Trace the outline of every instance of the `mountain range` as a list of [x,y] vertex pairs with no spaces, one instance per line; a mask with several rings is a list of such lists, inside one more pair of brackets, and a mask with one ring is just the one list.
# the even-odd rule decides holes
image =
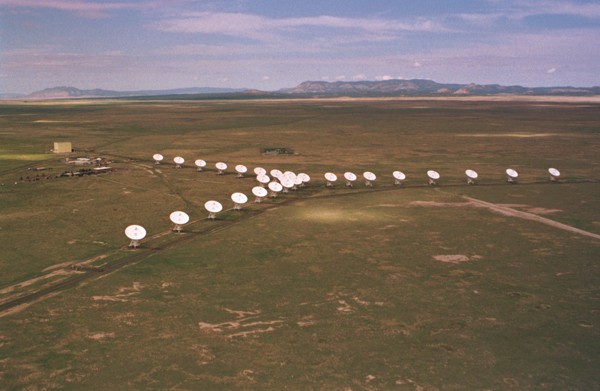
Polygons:
[[73,87],[57,87],[49,88],[26,95],[4,94],[0,98],[9,99],[58,99],[91,98],[156,97],[165,97],[186,99],[207,98],[217,96],[225,98],[273,98],[294,96],[299,97],[333,97],[340,96],[369,97],[420,96],[475,96],[498,95],[546,95],[583,96],[600,95],[600,86],[592,87],[542,87],[504,86],[497,84],[482,85],[474,84],[438,83],[432,80],[420,79],[395,79],[380,81],[329,82],[323,81],[306,81],[293,88],[288,88],[277,91],[263,91],[244,89],[201,87],[161,90],[118,91],[99,89],[84,90]]

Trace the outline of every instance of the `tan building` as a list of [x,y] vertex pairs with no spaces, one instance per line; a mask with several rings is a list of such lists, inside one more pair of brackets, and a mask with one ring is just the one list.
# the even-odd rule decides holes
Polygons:
[[54,147],[53,152],[56,153],[71,153],[72,151],[72,143],[70,142],[54,142]]

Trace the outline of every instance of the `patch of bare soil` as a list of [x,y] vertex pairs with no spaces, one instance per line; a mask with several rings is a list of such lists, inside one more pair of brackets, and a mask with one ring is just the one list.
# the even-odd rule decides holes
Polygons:
[[267,320],[261,320],[261,311],[238,311],[225,308],[225,311],[236,316],[235,320],[218,323],[198,322],[200,330],[208,332],[221,333],[225,334],[228,338],[245,337],[252,335],[276,331],[276,327],[280,327],[285,321],[281,319]]
[[449,255],[437,255],[433,256],[434,259],[441,262],[448,263],[457,264],[465,262],[467,262],[471,259],[467,256],[462,254],[453,254]]

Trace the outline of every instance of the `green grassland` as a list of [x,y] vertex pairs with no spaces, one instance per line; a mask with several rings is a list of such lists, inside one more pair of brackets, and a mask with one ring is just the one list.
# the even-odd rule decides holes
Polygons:
[[[2,389],[114,389],[523,390],[574,390],[599,388],[600,342],[599,294],[600,224],[598,168],[600,163],[600,104],[559,102],[416,100],[174,101],[91,100],[85,101],[5,103],[0,105],[0,304],[80,274],[69,267],[76,264],[105,270],[77,285],[3,313],[0,319],[0,384]],[[230,194],[238,190],[252,197],[253,177],[236,178],[234,164],[309,173],[313,180],[304,188],[233,212]],[[76,156],[105,157],[117,171],[103,175],[32,180],[20,179],[77,169],[64,163],[64,157],[50,153],[53,141],[72,141]],[[376,172],[375,188],[367,190],[359,180],[354,189],[346,189],[339,179],[333,189],[326,188],[323,172]],[[510,216],[474,204],[465,196],[547,218],[550,223]],[[149,232],[140,249],[130,250],[122,230],[129,224],[142,224]],[[175,210],[185,210],[192,219],[181,234],[170,233],[169,213]],[[225,208],[215,221],[207,221],[203,203],[211,198],[222,202]],[[294,155],[262,155],[264,147],[285,147],[296,151]],[[510,166],[519,171],[519,184],[506,184],[503,171]],[[464,169],[479,171],[478,186],[465,185]],[[546,169],[552,166],[564,173],[559,183],[549,183]],[[426,170],[440,171],[440,186],[427,186]],[[393,186],[393,170],[406,172],[407,180],[402,186]],[[217,176],[213,163],[224,160],[230,167],[226,175]],[[210,163],[206,171],[197,173],[192,162],[200,157]],[[587,236],[552,225],[552,221],[589,232]],[[187,159],[184,168],[175,170],[172,160],[177,155]],[[154,165],[150,156],[158,152],[165,156],[164,164]],[[125,267],[108,269],[119,261],[128,261]]]

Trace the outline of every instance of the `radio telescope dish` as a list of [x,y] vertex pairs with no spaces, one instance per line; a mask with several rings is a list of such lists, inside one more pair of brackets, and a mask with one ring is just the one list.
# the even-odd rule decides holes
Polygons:
[[270,172],[271,177],[278,179],[282,176],[283,173],[280,170],[276,169],[272,169]]
[[283,186],[280,183],[276,182],[270,182],[268,185],[268,186],[271,191],[270,195],[272,198],[276,198],[278,192],[280,192],[283,190]]
[[257,181],[263,185],[264,185],[268,184],[271,180],[270,177],[265,174],[261,174],[256,177]]
[[507,182],[512,183],[514,183],[516,180],[518,176],[518,172],[513,169],[510,168],[505,170],[507,177]]
[[353,187],[353,182],[357,180],[357,176],[354,173],[350,172],[345,172],[343,175],[346,181],[346,187]]
[[435,185],[437,184],[437,180],[439,180],[440,176],[440,174],[436,171],[432,170],[428,170],[427,173],[427,174],[429,181],[429,185]]
[[245,194],[238,192],[231,194],[231,198],[234,203],[234,210],[241,210],[241,209],[243,205],[244,204],[248,202],[248,198]]
[[264,168],[260,167],[255,167],[253,171],[257,176],[261,175],[265,175],[267,172]]
[[257,186],[252,189],[252,193],[256,196],[255,203],[261,203],[263,198],[266,197],[268,193],[266,189],[260,186]]
[[176,165],[176,168],[181,168],[181,166],[185,161],[183,157],[178,156],[173,159]]
[[467,184],[475,184],[475,179],[479,178],[478,177],[478,173],[476,171],[469,169],[468,168],[465,172],[465,173],[467,177]]
[[332,187],[334,182],[337,181],[337,177],[334,173],[328,172],[324,174],[324,176],[327,182],[326,186],[328,187]]
[[197,168],[197,171],[202,171],[203,168],[207,165],[206,161],[202,160],[203,159],[197,159],[199,160],[195,160],[195,162],[194,162]]
[[374,173],[367,171],[363,173],[363,177],[365,180],[365,186],[370,187],[374,186],[373,185],[372,182],[375,181],[376,177],[376,176]]
[[299,175],[295,177],[294,184],[294,188],[296,188],[298,186],[303,186],[304,183],[301,177]]
[[155,164],[160,164],[160,163],[164,158],[162,154],[158,154],[158,153],[153,155],[153,158],[155,162]]
[[299,173],[297,176],[297,178],[301,178],[299,179],[303,182],[302,183],[300,186],[304,187],[306,183],[307,183],[310,181],[310,177],[308,174],[304,173]]
[[550,168],[549,167],[548,172],[550,175],[550,180],[553,181],[557,181],[561,174],[559,170],[555,168]]
[[208,201],[204,204],[205,208],[209,213],[208,218],[212,220],[216,219],[216,214],[223,210],[222,204],[217,201],[211,200],[209,201]]
[[227,168],[227,164],[223,162],[217,162],[215,165],[218,171],[218,175],[222,175]]
[[125,234],[131,241],[128,247],[132,247],[135,248],[139,247],[139,241],[143,239],[146,235],[146,231],[145,228],[139,225],[131,225],[125,228]]
[[283,175],[280,179],[280,183],[283,188],[283,193],[287,193],[289,189],[292,189],[295,185],[295,177],[293,180],[291,177]]
[[183,225],[189,222],[189,217],[185,212],[179,211],[175,211],[170,214],[170,219],[175,225],[172,231],[181,232],[182,226]]
[[235,166],[235,169],[238,174],[238,178],[242,178],[247,171],[248,171],[246,166],[240,164]]
[[394,184],[397,185],[401,185],[404,180],[406,179],[406,175],[403,172],[399,171],[394,171],[392,174],[392,175],[394,179]]

